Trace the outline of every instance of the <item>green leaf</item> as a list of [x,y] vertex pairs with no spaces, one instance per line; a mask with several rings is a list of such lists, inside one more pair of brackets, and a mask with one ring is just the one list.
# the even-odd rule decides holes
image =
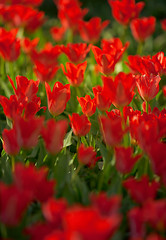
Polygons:
[[67,147],[71,145],[72,145],[72,128],[66,135],[66,136],[63,143],[63,148]]

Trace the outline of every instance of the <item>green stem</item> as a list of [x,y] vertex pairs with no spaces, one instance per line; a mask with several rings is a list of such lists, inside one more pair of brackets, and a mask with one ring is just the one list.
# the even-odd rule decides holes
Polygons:
[[67,43],[72,43],[73,41],[73,31],[70,29],[69,28],[67,35]]
[[143,50],[143,42],[139,42],[138,44],[137,51],[137,55],[141,55]]
[[111,163],[111,159],[112,153],[111,149],[109,147],[107,154],[107,156],[104,162],[103,163],[103,169],[102,169],[98,184],[98,192],[100,192],[102,188],[104,181],[106,173],[109,172],[111,167],[112,167]]
[[72,181],[75,179],[79,172],[82,166],[82,164],[80,162],[77,168],[74,172],[72,176]]
[[77,146],[77,151],[79,147],[81,142],[80,139],[79,135],[78,137]]
[[81,93],[79,87],[76,87],[76,93],[78,97],[81,97]]
[[2,238],[6,239],[7,237],[7,233],[6,226],[4,224],[0,223],[0,234],[2,237]]
[[123,32],[121,38],[122,43],[125,44],[127,32],[127,26],[125,26],[127,25],[123,26]]
[[[123,139],[124,147],[127,147],[129,144],[129,134],[128,133],[124,133]],[[126,127],[125,119],[124,116],[123,112],[123,108],[120,109],[122,121],[122,130],[125,131]]]
[[12,172],[14,172],[15,168],[15,159],[13,155],[11,157]]

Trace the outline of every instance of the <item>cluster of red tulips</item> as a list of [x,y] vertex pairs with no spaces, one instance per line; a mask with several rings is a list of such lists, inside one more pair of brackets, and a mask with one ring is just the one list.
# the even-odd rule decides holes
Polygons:
[[[58,19],[50,20],[38,7],[42,4],[43,0],[0,0],[0,139],[0,239],[5,240],[111,240],[127,239],[132,240],[166,240],[166,81],[166,57],[162,51],[154,52],[150,55],[143,55],[144,46],[149,39],[153,40],[157,20],[154,16],[140,18],[139,16],[146,2],[135,3],[135,0],[107,0],[110,7],[110,13],[123,30],[122,36],[108,38],[111,27],[109,20],[102,21],[100,17],[93,17],[86,22],[85,19],[88,9],[83,9],[80,0],[54,0],[57,10]],[[138,48],[134,55],[129,55],[131,42],[125,40],[130,32],[132,40],[137,42]],[[160,22],[160,31],[166,31],[166,18]]]

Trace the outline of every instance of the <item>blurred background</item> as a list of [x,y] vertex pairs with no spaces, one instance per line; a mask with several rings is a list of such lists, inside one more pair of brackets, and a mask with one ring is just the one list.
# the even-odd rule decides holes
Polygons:
[[[152,16],[156,17],[157,22],[156,23],[156,28],[155,32],[152,37],[151,37],[145,42],[144,49],[144,55],[150,55],[154,54],[159,51],[163,51],[166,55],[166,32],[163,31],[161,27],[160,21],[166,17],[166,0],[143,0],[145,2],[145,6],[141,12],[140,17],[147,17]],[[107,29],[104,33],[104,37],[108,39],[114,37],[122,37],[122,33],[124,30],[122,26],[114,20],[112,16],[112,12],[107,0],[80,0],[82,3],[82,8],[88,8],[89,10],[88,14],[85,16],[84,20],[88,20],[92,17],[96,16],[101,17],[102,21],[107,19],[111,21]],[[57,18],[57,9],[53,1],[54,0],[45,0],[41,6],[40,5],[40,10],[44,11],[46,15],[49,19],[47,28],[48,27],[54,26],[59,24],[59,20]],[[137,47],[137,43],[133,39],[130,29],[128,27],[125,41],[130,41],[129,54],[135,54],[135,50]],[[142,0],[136,1],[136,2],[140,2]]]
[[[89,12],[87,15],[87,19],[93,16],[100,16],[103,20],[106,19],[110,19],[112,18],[111,14],[111,10],[107,1],[108,0],[79,0],[82,2],[82,6],[88,8],[89,8]],[[141,14],[143,16],[149,16],[153,15],[154,16],[158,19],[160,20],[164,18],[166,18],[166,0],[142,0],[146,4]],[[46,12],[46,16],[47,15],[51,17],[55,17],[57,13],[57,10],[55,5],[53,2],[53,0],[45,0],[40,8],[42,10]],[[140,2],[138,1],[136,0],[136,2]]]

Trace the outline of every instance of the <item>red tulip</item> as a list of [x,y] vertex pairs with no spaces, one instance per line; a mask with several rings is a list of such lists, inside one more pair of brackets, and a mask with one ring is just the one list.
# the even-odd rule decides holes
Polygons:
[[163,19],[161,22],[161,26],[164,31],[166,31],[166,19]]
[[128,190],[132,198],[137,202],[141,204],[143,204],[147,201],[151,199],[151,200],[155,198],[158,189],[160,184],[159,183],[155,181],[149,182],[149,180],[147,176],[144,176],[140,179],[135,179],[132,177],[129,178],[123,182],[124,187]]
[[117,108],[126,106],[132,101],[134,94],[133,89],[134,91],[135,85],[135,80],[134,76],[130,73],[131,74],[126,74],[122,72],[121,72],[115,77],[114,81],[111,77],[104,77],[103,75],[102,79],[104,83],[104,90],[103,90]]
[[87,54],[90,50],[90,46],[86,46],[88,45],[85,43],[68,43],[66,47],[62,45],[61,48],[62,52],[66,54],[71,62],[76,63],[76,64],[81,62],[85,60]]
[[121,58],[123,54],[127,47],[128,47],[129,43],[127,42],[123,48],[122,42],[118,38],[114,38],[109,41],[107,40],[102,40],[102,45],[101,43],[102,49],[99,48],[95,46],[92,46],[92,50],[94,54],[96,61],[100,69],[100,70],[103,74],[107,75],[111,74],[114,70],[116,64]]
[[3,96],[0,96],[0,103],[6,116],[11,119],[14,119],[15,115],[25,116],[23,118],[27,119],[35,115],[41,108],[40,106],[41,102],[40,98],[38,97],[37,96],[39,81],[29,80],[26,77],[22,76],[17,76],[16,78],[17,88],[16,88],[12,79],[8,76],[8,78],[14,90],[15,94],[16,95],[11,95],[9,99]]
[[[19,189],[20,193],[22,191],[27,191],[31,193],[32,199],[33,201],[37,200],[43,203],[44,202],[48,201],[48,199],[52,198],[54,193],[55,180],[48,180],[47,177],[48,173],[48,169],[47,169],[44,167],[38,169],[33,165],[31,164],[27,167],[20,163],[17,163],[15,166],[14,174],[13,178],[15,186]],[[41,189],[41,185],[42,187],[42,192]]]
[[5,129],[4,129],[2,133],[3,145],[3,147],[7,154],[12,155],[17,155],[19,153],[20,149],[20,147],[17,140],[16,130],[14,129],[9,129],[11,130]]
[[66,30],[67,29],[63,26],[59,27],[52,27],[51,30],[51,34],[53,39],[58,42],[59,41],[61,41],[64,37]]
[[145,235],[146,231],[145,229],[145,225],[143,216],[143,212],[141,208],[137,207],[134,207],[130,209],[128,213],[129,225],[130,229],[130,233],[131,239],[143,239]]
[[113,119],[110,118],[105,116],[100,116],[99,118],[100,128],[103,138],[105,142],[108,146],[115,146],[119,144],[122,140],[124,132],[123,133],[122,127],[121,118],[117,117]]
[[112,9],[112,12],[113,16],[120,24],[125,25],[129,24],[129,22],[133,19],[138,17],[145,4],[146,3],[142,2],[135,3],[135,0],[108,0],[108,2],[110,5]]
[[26,149],[29,149],[36,146],[38,142],[38,138],[39,138],[44,119],[42,117],[38,118],[36,117],[32,117],[27,120],[25,120],[22,118],[18,116],[16,116],[15,115],[13,128],[16,132],[16,136],[18,145]]
[[143,42],[154,33],[155,29],[156,19],[155,17],[149,17],[147,18],[143,17],[145,18],[136,19],[132,20],[131,23],[131,30],[134,37],[137,41]]
[[29,38],[25,38],[23,39],[22,39],[21,43],[23,51],[27,54],[30,54],[31,53],[33,49],[35,49],[39,41],[39,38],[34,38],[36,39],[30,40]]
[[67,210],[67,206],[68,206],[66,199],[62,198],[58,199],[52,198],[50,198],[47,202],[42,205],[42,212],[45,218],[54,229],[58,229],[63,228],[63,218]]
[[50,82],[53,79],[57,72],[59,68],[56,64],[53,67],[52,65],[48,66],[44,64],[43,64],[39,61],[35,61],[34,64],[35,64],[34,71],[37,77],[40,81],[42,83],[46,82]]
[[53,116],[56,116],[60,114],[65,110],[67,102],[69,101],[70,97],[70,84],[63,85],[62,83],[58,82],[55,83],[53,89],[51,93],[51,89],[48,83],[46,81],[45,83],[46,92],[47,96],[48,108],[50,112]]
[[[56,122],[54,119],[51,119],[47,121],[47,123],[46,127],[43,127],[41,133],[44,140],[47,151],[52,154],[56,154],[62,150],[63,146],[63,142],[67,129],[67,124],[68,126],[67,120],[61,120]],[[51,128],[51,132],[50,130]]]
[[115,163],[117,170],[124,174],[129,173],[132,169],[133,168],[135,163],[137,162],[141,155],[133,156],[132,157],[133,153],[133,148],[131,147],[126,148],[122,147],[116,147],[115,150],[115,159],[116,163]]
[[156,68],[155,70],[155,65],[151,59],[149,58],[151,57],[142,57],[138,55],[134,56],[129,55],[128,57],[129,65],[127,62],[127,64],[132,72],[132,73],[136,74],[145,75],[143,74],[149,75],[154,74],[152,75],[157,75]]
[[92,194],[90,198],[93,206],[99,211],[101,215],[106,216],[118,216],[120,211],[121,201],[121,197],[120,195],[116,195],[108,196],[106,192],[101,192],[97,194],[97,195],[93,193]]
[[80,116],[79,114],[75,113],[73,113],[71,117],[69,114],[70,123],[71,121],[71,126],[73,130],[74,134],[80,137],[80,136],[84,136],[89,132],[91,127],[91,123],[90,122],[86,116],[87,115],[82,115]]
[[166,57],[165,57],[163,52],[158,52],[158,53],[151,57],[149,56],[144,56],[142,57],[137,55],[135,56],[128,56],[128,59],[129,63],[127,63],[127,64],[132,72],[135,74],[145,75],[143,74],[145,74],[149,76],[152,75],[161,75],[166,73]]
[[96,153],[94,148],[92,147],[86,147],[82,144],[81,144],[78,149],[78,161],[83,164],[88,165],[90,167],[94,167],[96,163],[101,157],[96,157]]
[[[165,213],[166,209],[166,202],[164,198],[163,199],[153,200],[150,201],[145,203],[143,209],[143,217],[145,224],[159,233],[160,232],[164,232],[166,228],[166,217]],[[163,240],[163,237],[159,237],[159,239]]]
[[153,99],[157,94],[159,90],[159,83],[161,79],[159,76],[160,75],[155,76],[151,75],[152,76],[140,75],[142,76],[137,76],[136,78],[136,82],[138,90],[138,91],[140,95],[145,101],[149,101]]
[[78,25],[80,20],[82,20],[85,15],[88,11],[88,9],[81,9],[80,5],[81,5],[79,1],[75,0],[65,1],[67,0],[59,0],[55,2],[57,2],[58,14],[58,18],[59,18],[62,25],[66,29],[71,29],[73,32],[74,33],[78,32]]
[[79,22],[79,30],[81,37],[85,42],[89,42],[94,43],[98,41],[100,37],[102,30],[109,24],[109,20],[107,20],[103,22],[101,22],[101,18],[97,17],[92,17],[88,22],[82,21]]
[[68,233],[68,231],[73,234],[71,238],[69,239],[74,239],[75,236],[79,236],[83,239],[90,240],[94,239],[97,240],[109,240],[118,228],[121,220],[119,216],[113,216],[109,217],[103,216],[100,214],[98,210],[92,207],[84,207],[76,206],[67,211],[67,212],[64,216],[64,220],[67,231]]
[[109,95],[108,95],[103,91],[103,87],[99,86],[94,87],[92,88],[93,90],[93,92],[95,96],[96,106],[99,110],[103,111],[107,111],[110,107],[111,105],[111,101],[109,97]]
[[61,65],[63,72],[66,76],[70,84],[71,85],[76,87],[80,85],[83,81],[84,79],[84,75],[87,64],[86,60],[85,62],[84,62],[80,64],[75,65],[72,63],[68,63],[67,61],[66,66],[67,73],[66,71],[65,73],[65,69],[63,65]]
[[26,210],[32,199],[31,193],[25,190],[24,191],[20,191],[16,186],[12,185],[5,185],[4,183],[0,182],[0,222],[8,226],[17,226],[21,220],[21,217],[22,219],[24,213]]
[[57,59],[61,52],[61,50],[60,46],[56,45],[57,46],[53,46],[50,42],[46,43],[43,49],[39,51],[38,51],[35,49],[32,51],[31,58],[33,62],[39,62],[44,65],[50,67],[50,66],[55,67],[56,64],[57,66],[58,61]]
[[81,106],[83,114],[84,114],[88,117],[92,116],[95,112],[96,110],[96,102],[94,97],[94,99],[90,99],[92,98],[88,95],[84,96],[86,97],[80,97],[80,99],[77,95],[77,100],[78,100]]
[[19,74],[16,78],[17,90],[12,79],[8,76],[8,78],[14,90],[16,96],[19,101],[21,101],[26,98],[28,101],[29,102],[36,98],[36,95],[38,91],[39,81],[29,80],[25,77],[23,76],[19,76]]
[[21,5],[14,5],[1,7],[1,14],[2,18],[5,23],[9,23],[13,25],[13,27],[22,27],[29,31],[33,32],[34,31],[41,26],[44,22],[44,12],[40,11],[37,10],[29,6],[25,6],[20,4]]
[[0,28],[0,54],[4,59],[5,60],[10,61],[14,61],[19,57],[20,53],[20,42],[16,37],[18,30],[19,29],[13,29],[9,31],[4,30],[6,29]]

